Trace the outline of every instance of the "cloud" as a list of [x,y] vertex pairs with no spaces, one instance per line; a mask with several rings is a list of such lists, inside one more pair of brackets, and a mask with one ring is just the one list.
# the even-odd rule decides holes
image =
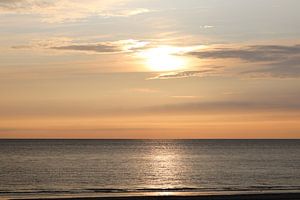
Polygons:
[[203,59],[238,59],[249,62],[276,62],[289,59],[294,56],[300,56],[300,45],[289,46],[271,45],[256,45],[254,46],[248,46],[240,48],[218,48],[210,50],[199,51],[189,52],[189,54],[197,57]]
[[[147,94],[151,93],[150,94],[156,93],[160,93],[161,91],[156,89],[146,88],[133,88],[129,90],[130,92],[145,93],[149,93]],[[128,91],[127,89],[126,92],[128,92]]]
[[198,96],[191,96],[183,95],[185,96],[182,95],[180,96],[171,96],[172,98],[179,99],[196,99],[201,97]]
[[49,47],[50,49],[59,50],[64,50],[81,51],[99,53],[112,53],[131,52],[137,50],[144,47],[144,46],[148,45],[148,42],[135,40],[130,39],[128,40],[124,40],[108,42],[104,42],[93,44],[73,44],[62,46],[55,46]]
[[67,117],[71,116],[73,117],[82,116],[80,117],[97,116],[111,117],[118,116],[130,116],[134,115],[139,116],[145,115],[170,114],[195,114],[199,115],[204,114],[244,113],[245,114],[262,112],[279,113],[286,112],[299,114],[300,108],[300,102],[296,100],[291,100],[283,101],[271,99],[262,101],[246,100],[235,100],[233,99],[225,101],[219,101],[203,102],[199,101],[200,98],[190,96],[174,96],[174,98],[180,98],[193,101],[193,102],[174,104],[169,104],[152,106],[130,107],[117,107],[105,108],[98,105],[76,104],[75,109],[73,104],[54,102],[50,104],[44,103],[21,105],[22,104],[14,105],[2,105],[0,108],[1,110],[0,117],[8,119],[16,117],[37,117],[41,116],[56,117]]
[[149,44],[149,42],[130,39],[126,40],[112,41],[93,43],[81,43],[70,38],[58,37],[59,38],[50,38],[46,40],[34,40],[29,44],[22,45],[12,46],[13,49],[46,49],[62,51],[73,51],[86,52],[102,54],[102,53],[109,54],[127,52],[132,52],[137,51],[143,48]]
[[242,75],[246,75],[258,78],[259,77],[265,77],[284,78],[299,78],[300,76],[300,55],[296,56],[285,59],[279,60],[281,61],[274,62],[264,67],[260,68],[247,70],[243,72],[242,71]]
[[108,53],[119,52],[122,50],[117,46],[116,46],[108,44],[96,44],[90,45],[86,44],[88,45],[73,45],[65,46],[51,47],[51,49],[60,50],[66,50],[81,51],[85,51],[89,52],[89,51],[93,52],[104,53]]
[[214,26],[210,25],[203,25],[199,27],[202,29],[209,29],[216,28]]
[[135,9],[113,10],[104,12],[101,14],[99,14],[99,15],[107,17],[127,17],[141,14],[151,12],[151,10],[144,8],[135,8]]
[[[165,73],[160,73],[155,76],[147,79],[149,80],[160,79],[173,79],[210,76],[238,76],[260,78],[300,78],[300,44],[294,45],[259,45],[241,46],[237,47],[233,45],[229,47],[225,45],[220,47],[199,45],[183,46],[172,46],[168,47],[178,56],[193,56],[202,59],[208,59],[209,62],[194,62],[194,66],[198,65],[198,69],[191,71],[176,71]],[[29,48],[44,49],[59,51],[69,51],[102,54],[131,53],[140,58],[143,53],[152,49],[156,49],[162,47],[156,42],[150,39],[146,41],[131,39],[112,41],[85,43],[69,38],[51,38],[42,42],[41,40],[34,41],[30,44],[25,44],[12,47],[15,49]],[[227,62],[226,59],[234,59],[234,62]],[[222,66],[220,68],[220,62]]]
[[175,72],[163,73],[158,75],[154,77],[149,78],[148,80],[159,79],[177,79],[184,78],[197,77],[201,77],[205,76],[214,75],[218,74],[219,72],[220,67],[214,67],[210,68],[197,71],[187,71]]
[[292,111],[298,112],[300,109],[300,103],[296,101],[284,102],[286,101],[254,101],[232,100],[227,101],[205,102],[194,102],[190,103],[174,104],[155,106],[150,107],[144,110],[150,111],[156,113],[187,113],[192,114],[211,113],[234,112],[256,112],[260,111],[273,112],[294,112]]
[[[233,59],[240,60],[247,63],[248,64],[247,68],[238,75],[244,75],[254,77],[300,77],[300,44],[287,46],[283,45],[256,45],[241,47],[228,47],[214,48],[188,52],[187,54],[197,57],[201,59],[221,60],[228,59]],[[240,66],[243,66],[244,63],[242,63]],[[239,67],[233,66],[237,68]]]
[[122,3],[126,2],[131,0],[89,0],[88,2],[76,0],[15,0],[0,0],[0,14],[26,14],[39,15],[42,21],[50,23],[64,22],[69,21],[75,21],[87,18],[92,16],[113,17],[126,17],[140,14],[150,12],[150,10],[143,8],[123,8]]

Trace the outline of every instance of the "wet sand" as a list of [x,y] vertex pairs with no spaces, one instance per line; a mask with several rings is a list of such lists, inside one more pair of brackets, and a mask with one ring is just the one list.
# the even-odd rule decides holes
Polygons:
[[136,197],[138,196],[132,197],[85,197],[63,198],[41,198],[25,199],[28,200],[300,200],[300,193],[281,193],[277,194],[254,194],[232,195],[219,195],[197,196],[144,196]]

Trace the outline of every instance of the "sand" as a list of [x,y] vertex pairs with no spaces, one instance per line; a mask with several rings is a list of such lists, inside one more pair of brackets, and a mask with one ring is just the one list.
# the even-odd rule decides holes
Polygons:
[[220,195],[198,196],[150,196],[130,197],[85,197],[63,198],[34,198],[34,200],[88,200],[300,200],[300,193],[278,193],[274,194],[255,194],[233,195]]

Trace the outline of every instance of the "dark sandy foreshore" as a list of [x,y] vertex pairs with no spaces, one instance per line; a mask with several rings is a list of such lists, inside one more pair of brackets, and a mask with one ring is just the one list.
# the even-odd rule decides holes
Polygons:
[[[196,196],[152,196],[120,197],[85,197],[63,198],[41,198],[25,199],[28,200],[300,200],[300,193],[282,193],[278,194],[254,194],[232,195],[218,195]],[[18,200],[16,199],[11,199],[14,200]]]

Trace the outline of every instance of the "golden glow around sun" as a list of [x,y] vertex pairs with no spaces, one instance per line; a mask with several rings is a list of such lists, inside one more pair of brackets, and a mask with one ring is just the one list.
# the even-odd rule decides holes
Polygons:
[[171,71],[183,69],[186,66],[187,62],[185,58],[181,56],[175,55],[181,52],[180,48],[173,47],[169,46],[159,46],[161,47],[152,48],[144,51],[140,53],[140,57],[141,57],[146,60],[145,61],[145,65],[152,71]]

